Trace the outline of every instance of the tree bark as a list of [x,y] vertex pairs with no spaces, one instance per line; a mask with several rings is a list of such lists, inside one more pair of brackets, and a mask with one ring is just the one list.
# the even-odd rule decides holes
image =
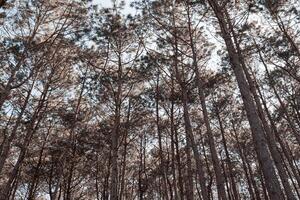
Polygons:
[[158,137],[159,153],[160,163],[162,172],[162,176],[163,188],[163,192],[164,196],[163,199],[169,199],[168,194],[167,183],[167,179],[166,168],[163,154],[162,139],[162,133],[160,125],[159,106],[159,99],[160,91],[159,89],[160,73],[158,69],[156,89],[156,124]]
[[257,106],[256,106],[250,91],[249,82],[248,84],[243,70],[242,63],[243,62],[238,54],[238,50],[233,41],[232,40],[232,30],[230,30],[230,20],[226,14],[226,7],[220,7],[219,3],[214,0],[208,0],[208,1],[216,16],[218,20],[222,35],[226,45],[232,67],[240,90],[242,97],[247,116],[250,126],[252,134],[253,141],[259,162],[262,168],[262,171],[266,180],[266,184],[269,195],[272,200],[280,200],[284,199],[284,197],[275,171],[274,164],[271,157],[267,144],[263,127],[259,118],[257,111]]
[[188,4],[186,6],[188,21],[188,25],[190,46],[192,51],[193,67],[195,71],[195,78],[198,90],[198,94],[200,98],[201,108],[202,106],[202,112],[208,137],[209,145],[211,153],[213,164],[214,172],[215,172],[218,195],[220,200],[226,200],[226,194],[224,184],[224,179],[222,174],[221,167],[217,152],[213,134],[209,120],[209,115],[207,109],[206,101],[205,99],[204,88],[200,77],[198,65],[198,61],[196,49],[194,43],[193,32],[191,23],[190,8]]
[[187,137],[193,151],[196,163],[197,169],[197,171],[199,178],[202,195],[203,200],[208,200],[208,194],[206,186],[206,179],[204,171],[203,163],[200,155],[195,141],[194,138],[192,129],[189,114],[189,108],[187,104],[187,97],[188,99],[187,93],[187,89],[183,84],[182,87],[182,97],[183,101],[184,117],[184,121]]
[[225,131],[223,125],[218,108],[216,108],[216,113],[217,119],[219,124],[222,137],[222,140],[226,157],[226,163],[228,167],[229,173],[229,177],[231,185],[234,198],[235,199],[237,200],[240,199],[238,193],[236,186],[235,180],[234,178],[233,167],[232,163],[228,149],[226,140],[225,135]]
[[17,132],[17,130],[19,127],[21,123],[23,115],[26,109],[28,103],[34,86],[34,82],[33,82],[30,89],[27,93],[27,95],[21,108],[21,110],[19,114],[15,124],[10,135],[3,141],[2,149],[0,159],[0,175],[2,171],[9,153],[11,146],[11,144],[16,136]]

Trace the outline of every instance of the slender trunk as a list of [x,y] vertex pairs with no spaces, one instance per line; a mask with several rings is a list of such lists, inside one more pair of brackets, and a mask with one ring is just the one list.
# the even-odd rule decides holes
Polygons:
[[110,150],[109,155],[107,166],[107,172],[104,177],[103,192],[102,190],[103,195],[102,195],[104,200],[108,200],[109,198],[109,181],[111,173],[110,169],[111,165],[112,155],[112,150]]
[[[174,7],[174,11],[172,13],[172,21],[174,36],[174,44],[173,49],[174,55],[173,64],[171,69],[172,87],[172,96],[174,93],[174,80],[176,80],[180,82],[181,78],[179,77],[178,66],[178,59],[177,57],[179,56],[178,49],[178,43],[176,23],[176,19],[174,15],[176,8],[177,7]],[[184,200],[184,186],[182,172],[181,157],[179,149],[179,144],[178,133],[176,127],[174,127],[173,130],[174,130],[175,138],[176,158],[178,173],[178,179],[179,191],[180,199],[183,200]],[[172,102],[172,109],[171,120],[171,124],[172,128],[174,126],[174,122],[173,101]]]
[[176,159],[178,175],[178,181],[179,191],[180,199],[183,200],[184,200],[184,189],[182,177],[182,170],[181,157],[179,149],[179,144],[178,133],[176,129],[174,130],[175,138],[175,145],[176,155]]
[[263,176],[262,171],[261,169],[258,169],[258,172],[262,188],[264,197],[265,200],[273,200],[269,198],[269,197],[265,183],[265,180]]
[[[196,78],[196,82],[198,82],[198,90],[200,98],[202,109],[205,125],[207,130],[208,140],[212,158],[214,171],[215,171],[216,181],[218,192],[219,199],[226,200],[226,194],[224,184],[224,179],[221,170],[220,162],[217,153],[216,146],[214,140],[212,131],[210,123],[206,104],[205,99],[204,93],[203,92],[203,88],[200,86],[199,75],[196,71],[196,76],[199,78]],[[198,69],[195,70],[198,71]]]
[[160,163],[162,172],[162,176],[163,188],[163,194],[165,199],[169,199],[168,195],[167,182],[167,178],[166,169],[163,152],[162,141],[162,133],[160,125],[159,107],[159,97],[160,93],[159,88],[159,72],[160,74],[159,70],[157,75],[156,92],[156,124],[158,137],[159,153]]
[[118,79],[117,83],[118,83],[116,95],[115,100],[115,109],[114,118],[115,116],[113,131],[112,129],[111,139],[112,159],[112,164],[111,168],[112,172],[111,176],[110,199],[113,200],[118,200],[118,142],[120,125],[121,103],[122,84],[123,68],[121,59],[121,55],[119,55],[118,58]]
[[13,188],[11,193],[10,196],[11,200],[14,200],[15,198],[16,193],[18,189],[18,185],[20,180],[20,174],[19,176],[20,172],[19,172],[17,177],[14,181],[12,185],[12,189]]
[[[61,166],[57,169],[59,169],[58,174],[58,179],[56,185],[54,186],[53,179],[54,173],[53,175],[54,169],[54,164],[52,161],[51,165],[49,181],[48,189],[49,191],[49,195],[51,200],[56,200],[56,199],[58,192],[60,184],[62,177],[61,179],[63,172],[64,166]],[[52,188],[54,187],[54,191],[52,193]],[[53,161],[53,158],[52,159]]]
[[[196,181],[195,185],[197,193],[198,199],[201,200],[202,200],[201,192],[199,186],[198,188],[198,184]],[[199,178],[196,172],[195,177],[195,179],[198,180]]]
[[[177,200],[179,199],[177,187],[176,172],[176,158],[175,149],[176,139],[173,137],[175,137],[174,124],[174,102],[172,98],[171,102],[170,117],[170,123],[171,141],[171,160],[172,174],[173,178],[174,196],[175,200]],[[171,96],[175,95],[174,94],[174,85],[173,76],[172,79],[172,89]]]
[[34,128],[33,124],[32,127],[31,125],[26,135],[24,141],[22,145],[21,150],[16,163],[9,175],[8,177],[8,181],[4,184],[2,191],[0,193],[0,200],[10,199],[9,198],[10,194],[12,190],[12,185],[15,179],[16,179],[24,160],[25,159],[28,148],[29,145],[33,135],[36,131],[38,128],[39,123],[41,119],[40,118]]
[[126,128],[124,138],[124,146],[123,159],[122,170],[121,177],[120,194],[120,200],[122,200],[125,187],[125,176],[127,160],[127,153],[128,143],[127,139],[130,126],[130,122],[131,104],[131,100],[129,99],[127,115]]
[[96,195],[97,200],[100,200],[99,189],[99,158],[97,154],[96,167],[95,181]]
[[[228,200],[233,200],[234,197],[232,195],[230,184],[229,184],[227,172],[224,160],[221,159],[220,161],[221,163],[221,167],[223,171],[224,179],[224,183],[227,194]],[[221,151],[219,155],[220,155],[221,158]]]
[[[260,196],[259,191],[253,178],[253,174],[251,168],[249,169],[249,162],[247,160],[245,156],[241,146],[240,143],[237,133],[237,131],[233,122],[232,123],[232,127],[234,136],[237,143],[237,149],[241,158],[243,167],[243,171],[244,170],[248,185],[248,189],[250,196],[251,199],[254,200],[261,200]],[[253,193],[253,189],[254,187],[254,191]],[[248,168],[249,170],[248,172]],[[255,195],[254,193],[255,191]]]
[[140,145],[139,149],[140,153],[139,159],[139,163],[138,180],[138,188],[139,200],[143,200],[144,198],[144,192],[145,187],[144,187],[145,185],[143,177],[143,172],[144,168],[143,165],[144,161],[143,157],[144,151],[143,145],[144,143],[143,139],[144,141],[144,135],[142,135],[140,139]]
[[70,162],[70,166],[68,172],[66,183],[66,188],[65,195],[66,195],[65,199],[67,200],[71,200],[72,198],[72,193],[71,189],[73,180],[73,173],[75,169],[75,161],[73,156],[72,155],[72,160]]
[[[127,157],[127,149],[128,143],[127,145],[127,140],[125,137],[124,145],[124,151],[123,156],[122,167],[121,178],[120,191],[120,195],[119,193],[120,200],[124,199],[123,198],[123,194],[125,189],[125,177]],[[126,137],[128,136],[124,136]]]
[[242,63],[243,62],[238,54],[238,50],[231,38],[233,30],[230,30],[231,21],[225,13],[226,12],[226,7],[221,8],[219,4],[214,0],[208,0],[208,1],[214,12],[219,22],[223,39],[224,39],[227,49],[232,67],[243,99],[244,105],[252,133],[253,141],[259,162],[266,180],[266,184],[269,194],[270,198],[273,200],[280,200],[285,199],[281,189],[279,181],[277,177],[273,162],[268,148],[266,139],[264,134],[264,130],[258,115],[256,106],[250,91],[249,84],[247,81],[243,70]]
[[202,148],[204,159],[207,172],[208,181],[207,181],[208,183],[206,189],[207,187],[207,193],[208,199],[212,199],[213,198],[212,187],[213,181],[213,177],[212,173],[210,169],[210,165],[209,160],[206,149],[206,145],[205,144],[203,135],[202,135],[200,131],[199,134],[201,138],[200,139]]
[[[174,196],[173,198],[174,194],[172,184],[169,178],[168,177],[167,175],[166,180],[168,187],[169,191],[169,195],[170,193],[169,198],[166,199],[168,200],[174,200]],[[170,155],[169,148],[167,148],[167,163],[171,163],[170,159]]]
[[[258,113],[265,131],[267,140],[271,155],[272,156],[279,175],[281,179],[285,192],[286,195],[289,200],[295,200],[295,197],[289,183],[288,176],[283,165],[283,161],[281,157],[280,153],[276,145],[276,141],[275,136],[273,130],[271,130],[267,121],[260,101],[256,91],[256,88],[252,79],[251,78],[249,73],[245,66],[244,67],[244,71],[247,78],[249,84],[257,106]],[[258,84],[257,86],[257,90],[259,90]]]
[[193,178],[193,173],[191,159],[190,144],[189,139],[187,139],[187,143],[185,149],[186,154],[187,158],[187,166],[186,181],[185,187],[186,185],[186,199],[189,200],[194,200],[194,195]]
[[[116,129],[112,132],[114,132],[112,135],[112,154],[111,173],[111,177],[110,194],[110,199],[113,200],[118,200],[118,187],[117,189],[118,183],[118,162],[117,164],[118,157],[118,153],[117,142],[118,144],[117,133],[116,128],[113,129]],[[115,120],[118,121],[118,119]],[[119,118],[118,116],[117,118]]]
[[265,69],[270,85],[275,95],[275,96],[280,104],[281,107],[288,123],[292,131],[292,132],[296,139],[299,144],[300,144],[300,135],[295,125],[292,121],[288,112],[287,111],[286,106],[282,100],[275,87],[273,83],[272,82],[274,81],[271,75],[270,74],[269,70],[266,64],[260,49],[259,48],[257,44],[256,43],[256,48],[258,52],[260,59]]
[[42,167],[43,155],[45,148],[47,138],[49,134],[49,130],[48,128],[48,133],[46,138],[41,148],[37,165],[35,167],[36,170],[33,176],[29,189],[28,196],[28,200],[33,200],[35,199],[37,184],[38,186],[40,175],[40,168]]
[[182,85],[182,95],[184,114],[184,123],[188,140],[190,144],[193,151],[196,163],[197,171],[199,178],[202,195],[203,200],[208,200],[208,194],[206,186],[206,177],[205,177],[203,161],[202,160],[195,141],[194,139],[193,132],[190,120],[189,112],[189,108],[187,104],[188,98],[187,93],[187,89],[184,84],[180,84]]
[[220,162],[218,157],[215,143],[213,134],[209,120],[209,115],[207,109],[206,101],[205,99],[205,95],[203,91],[204,89],[200,76],[198,66],[198,62],[196,49],[194,45],[194,41],[192,33],[190,10],[189,6],[187,4],[186,8],[187,12],[188,22],[189,36],[191,49],[192,51],[193,67],[195,71],[195,78],[197,86],[201,104],[203,117],[204,119],[205,125],[207,132],[209,144],[210,149],[213,163],[214,172],[215,172],[218,195],[220,200],[226,200],[226,194],[224,184],[224,179],[221,171],[221,167]]
[[[253,178],[255,178],[255,175],[252,169],[251,162],[246,155],[244,151],[245,150],[242,150],[243,156],[245,159],[247,167],[249,170],[250,177],[252,184],[253,185],[256,196],[257,199],[261,199],[260,191],[259,190],[257,181]],[[261,182],[262,188],[264,195],[265,200],[267,198],[268,200],[268,197],[266,193],[266,189],[264,183],[264,181],[261,176],[260,171],[259,173],[259,177]],[[259,169],[258,169],[258,170],[262,171]]]
[[237,200],[240,199],[238,193],[236,186],[235,180],[234,177],[232,161],[231,160],[227,145],[227,142],[225,138],[225,132],[218,108],[216,108],[216,112],[215,113],[217,117],[217,118],[220,128],[222,139],[223,144],[225,152],[226,158],[226,163],[228,167],[229,172],[229,176],[232,190],[234,198],[235,199]]
[[[292,161],[293,160],[291,157],[290,152],[288,152],[287,148],[288,148],[287,144],[284,144],[284,143],[280,137],[279,133],[275,124],[270,113],[265,100],[263,99],[261,91],[260,91],[258,87],[258,92],[263,105],[266,112],[268,118],[271,124],[272,129],[274,132],[276,138],[279,143],[284,155],[286,158],[291,169],[293,173],[293,178],[291,179],[295,178],[297,181],[299,186],[300,184],[300,178],[299,174],[295,168],[295,167]],[[282,158],[282,162],[284,163],[284,158]],[[288,166],[287,169],[288,171]],[[296,190],[297,192],[297,189]]]
[[208,200],[208,195],[206,185],[206,179],[205,174],[203,168],[203,163],[196,144],[194,140],[194,138],[191,124],[190,120],[188,102],[187,88],[185,84],[186,84],[182,79],[183,76],[184,78],[184,73],[179,73],[178,64],[178,49],[177,36],[177,32],[175,24],[175,18],[173,15],[174,33],[174,44],[175,44],[173,49],[174,53],[174,66],[175,76],[178,82],[181,87],[181,90],[182,94],[181,94],[184,113],[184,124],[185,126],[187,139],[190,144],[193,151],[196,163],[197,168],[197,172],[199,176],[202,195],[203,200]]
[[0,159],[0,175],[2,171],[9,153],[11,146],[11,144],[15,137],[16,137],[17,131],[21,123],[22,118],[26,109],[28,103],[30,99],[31,93],[33,89],[35,82],[33,82],[30,89],[29,90],[23,104],[20,112],[17,119],[15,124],[10,135],[3,141],[1,154]]

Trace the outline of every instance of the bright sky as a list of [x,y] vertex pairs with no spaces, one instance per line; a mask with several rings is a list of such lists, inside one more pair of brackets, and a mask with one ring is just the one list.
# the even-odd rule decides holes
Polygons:
[[[134,15],[136,11],[135,10],[135,9],[130,7],[130,3],[134,1],[132,0],[124,0],[125,4],[124,14],[130,14]],[[113,3],[112,4],[113,0],[94,0],[94,1],[97,5],[98,3],[100,7],[110,7],[114,4]],[[116,3],[120,2],[120,0],[115,0],[118,2]]]

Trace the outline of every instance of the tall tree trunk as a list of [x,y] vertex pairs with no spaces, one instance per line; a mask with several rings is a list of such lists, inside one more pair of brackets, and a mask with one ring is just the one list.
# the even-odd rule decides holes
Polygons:
[[[28,147],[32,138],[34,134],[37,130],[39,126],[40,120],[41,122],[41,116],[40,119],[37,119],[37,122],[36,121],[36,119],[32,119],[32,121],[30,126],[28,129],[22,145],[21,150],[16,163],[9,175],[8,177],[8,181],[4,184],[1,192],[0,193],[0,200],[2,200],[9,199],[11,192],[13,188],[12,185],[15,179],[16,179],[22,165],[27,153]],[[36,122],[36,124],[35,126],[34,124]]]
[[50,128],[49,127],[47,135],[44,142],[43,142],[39,155],[38,163],[37,164],[34,168],[36,170],[33,175],[32,180],[29,187],[28,198],[28,200],[34,200],[36,195],[36,190],[39,183],[40,175],[40,170],[43,164],[43,156],[47,139],[50,133]]
[[244,105],[252,133],[253,141],[259,162],[266,180],[266,184],[269,195],[272,200],[280,200],[284,199],[284,198],[276,173],[274,166],[267,144],[263,127],[256,109],[257,109],[250,90],[249,84],[247,81],[243,70],[242,63],[243,62],[238,54],[238,50],[231,38],[232,38],[233,34],[230,28],[231,21],[226,14],[226,7],[221,7],[219,3],[214,0],[208,0],[208,1],[216,16],[218,20],[222,35],[226,45],[232,67],[243,99]]
[[100,197],[99,192],[100,194],[99,187],[99,156],[97,155],[96,165],[95,184],[96,192],[96,196],[97,200],[100,200]]
[[[172,97],[171,103],[170,116],[170,124],[171,142],[171,163],[173,180],[174,194],[174,196],[175,200],[178,200],[179,198],[177,186],[176,173],[176,151],[175,153],[176,146],[175,148],[176,143],[175,134],[176,134],[174,128],[175,130],[174,123],[174,101]],[[171,77],[171,96],[173,97],[174,95],[174,80],[172,74]]]
[[202,110],[202,112],[208,137],[209,145],[211,153],[213,164],[214,169],[216,177],[216,181],[219,199],[225,200],[226,198],[226,194],[224,184],[224,179],[221,171],[221,167],[217,152],[211,127],[209,120],[209,115],[207,109],[205,97],[204,91],[203,93],[204,88],[200,77],[198,65],[198,61],[196,49],[194,43],[193,33],[191,21],[190,10],[189,4],[187,2],[186,7],[188,20],[188,24],[189,36],[190,46],[192,51],[193,67],[195,71],[195,78],[198,90],[198,92],[200,99]]
[[[178,133],[175,127],[174,131],[175,135],[175,139],[176,143],[175,142],[176,150],[176,157],[178,168],[178,179],[180,196],[181,200],[185,199],[184,198],[184,190],[182,176],[182,168],[180,156],[179,145]],[[178,53],[177,34],[176,27],[174,26],[174,44],[175,44],[173,48],[174,54],[174,58],[173,63],[174,61],[174,66],[172,66],[172,86],[174,86],[173,79],[173,77],[175,77],[174,80],[175,79],[180,82],[181,82],[181,78],[178,71],[178,63],[177,56],[179,55]],[[173,15],[173,25],[176,25],[175,24],[175,18]],[[174,114],[173,112],[172,114]]]
[[35,82],[33,82],[31,86],[31,87],[27,93],[27,95],[21,108],[21,110],[20,112],[13,128],[10,135],[3,141],[1,152],[0,161],[0,175],[2,171],[9,153],[11,146],[11,144],[16,136],[17,132],[18,129],[21,123],[22,119],[23,116],[30,98]]
[[[264,129],[266,133],[266,136],[270,151],[272,156],[279,175],[281,179],[285,192],[286,195],[289,200],[294,200],[296,199],[292,190],[289,183],[288,176],[283,165],[283,161],[281,157],[280,153],[276,145],[276,141],[275,136],[273,130],[271,130],[265,116],[261,103],[257,94],[256,89],[252,80],[251,79],[250,75],[247,70],[248,69],[244,69],[247,78],[253,95],[258,109],[258,113],[262,122]],[[258,91],[259,89],[257,85]]]
[[217,117],[217,118],[220,128],[222,139],[223,144],[226,157],[226,163],[228,167],[229,173],[229,177],[231,185],[234,198],[235,199],[237,200],[240,199],[238,193],[236,186],[235,180],[234,178],[233,167],[232,163],[228,149],[226,140],[225,136],[225,132],[223,124],[220,115],[219,110],[220,109],[216,108],[215,113]]
[[143,181],[142,177],[143,169],[143,136],[141,136],[140,141],[139,153],[140,153],[139,159],[139,163],[138,180],[138,188],[139,200],[143,200],[144,194]]
[[191,22],[190,9],[188,3],[186,7],[188,20],[189,37],[191,49],[192,51],[193,67],[195,71],[195,78],[198,90],[198,92],[200,99],[204,121],[207,132],[209,145],[211,153],[213,164],[214,172],[215,172],[218,195],[220,200],[226,200],[226,194],[224,184],[224,179],[221,171],[221,167],[217,152],[213,134],[209,120],[209,115],[207,109],[206,101],[205,98],[204,89],[200,76],[198,66],[198,61],[196,49],[194,44],[193,33]]
[[166,168],[163,154],[162,139],[162,133],[160,125],[159,106],[159,98],[160,92],[159,88],[160,74],[159,69],[157,73],[156,94],[156,124],[158,137],[159,153],[160,162],[162,173],[162,175],[163,191],[164,198],[162,199],[169,199],[168,194],[167,179]]
[[179,144],[178,133],[176,129],[174,129],[175,139],[175,145],[176,155],[176,159],[178,175],[178,183],[180,199],[183,200],[184,200],[184,190],[183,181],[182,170],[181,155],[179,149]]
[[186,194],[186,199],[189,200],[194,200],[194,193],[193,174],[192,165],[191,156],[191,152],[190,148],[191,144],[190,145],[189,139],[187,139],[187,143],[185,148],[186,156],[186,165],[187,171],[185,180]]
[[111,140],[112,158],[112,164],[111,168],[112,172],[111,176],[110,195],[110,199],[114,200],[118,200],[118,142],[120,126],[121,110],[121,105],[122,99],[121,95],[122,91],[122,83],[123,69],[121,58],[121,54],[119,54],[118,57],[118,76],[117,85],[118,83],[117,90],[115,100],[115,110],[114,117],[115,117],[114,121],[114,125],[111,136]]
[[130,129],[130,125],[131,103],[131,99],[129,99],[128,106],[127,117],[124,138],[124,146],[123,159],[122,170],[121,177],[120,192],[119,197],[120,195],[120,200],[122,200],[124,191],[125,189],[125,175],[127,163],[127,155],[128,143],[127,139],[129,130]]
[[270,73],[266,63],[264,59],[260,49],[256,43],[255,41],[254,41],[261,61],[265,69],[268,80],[273,91],[275,95],[275,96],[280,104],[287,121],[292,131],[292,132],[296,139],[299,144],[300,144],[300,135],[295,125],[290,117],[290,115],[287,111],[286,106],[282,100],[275,87],[273,83],[272,82],[274,81]]
[[[242,161],[243,169],[244,170],[248,185],[248,189],[250,196],[251,199],[256,200],[261,200],[260,196],[259,191],[253,177],[252,169],[250,168],[249,167],[249,162],[246,157],[242,148],[238,137],[236,128],[233,122],[232,123],[232,127],[234,136],[237,143],[237,149]],[[255,191],[255,195],[254,193]]]
[[205,164],[206,167],[208,180],[206,181],[208,182],[207,187],[207,193],[208,199],[212,199],[213,197],[212,187],[213,181],[213,174],[210,169],[210,164],[206,149],[206,144],[205,144],[203,135],[199,131],[200,138],[201,136],[200,140],[202,148]]
[[[287,147],[288,149],[288,145],[283,142],[280,136],[276,126],[273,120],[268,108],[265,100],[263,97],[261,92],[259,88],[257,88],[258,90],[259,95],[265,110],[268,118],[270,122],[272,129],[274,132],[276,138],[279,143],[284,155],[286,158],[288,162],[289,166],[291,169],[293,173],[293,177],[290,177],[296,179],[298,183],[299,186],[300,184],[300,178],[299,174],[295,168],[295,167],[292,161],[293,160],[291,157],[290,152],[288,152]],[[284,158],[282,158],[283,165],[285,163]],[[288,172],[288,168],[287,166],[287,170]],[[296,190],[297,192],[297,189]]]
[[193,151],[196,163],[197,169],[197,171],[199,178],[202,195],[203,200],[208,200],[208,196],[206,185],[206,179],[204,171],[204,166],[194,138],[191,124],[190,119],[189,112],[189,108],[187,104],[188,99],[187,92],[187,88],[182,83],[182,95],[184,114],[184,123],[188,140],[190,144]]
[[[232,194],[230,184],[228,180],[228,176],[225,164],[226,161],[221,159],[220,161],[221,163],[221,167],[223,171],[224,178],[224,182],[226,183],[224,183],[227,194],[228,200],[233,200],[234,198]],[[219,154],[220,158],[222,157],[221,152]]]
[[182,80],[182,77],[184,77],[184,74],[179,72],[178,65],[178,51],[177,30],[175,24],[175,18],[173,14],[173,19],[174,31],[173,29],[174,37],[174,45],[173,49],[174,53],[174,61],[173,59],[175,77],[179,84],[181,88],[181,94],[184,114],[184,124],[185,126],[187,139],[190,144],[194,154],[195,162],[196,160],[197,171],[200,180],[200,184],[202,195],[203,200],[208,200],[208,194],[206,186],[206,179],[203,166],[203,163],[197,147],[196,143],[194,139],[193,132],[190,120],[188,102],[188,97],[186,84],[184,80]]

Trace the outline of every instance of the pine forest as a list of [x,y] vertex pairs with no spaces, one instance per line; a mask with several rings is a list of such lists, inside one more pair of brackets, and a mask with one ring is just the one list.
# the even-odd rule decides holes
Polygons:
[[0,0],[0,200],[300,200],[300,0],[295,0]]

